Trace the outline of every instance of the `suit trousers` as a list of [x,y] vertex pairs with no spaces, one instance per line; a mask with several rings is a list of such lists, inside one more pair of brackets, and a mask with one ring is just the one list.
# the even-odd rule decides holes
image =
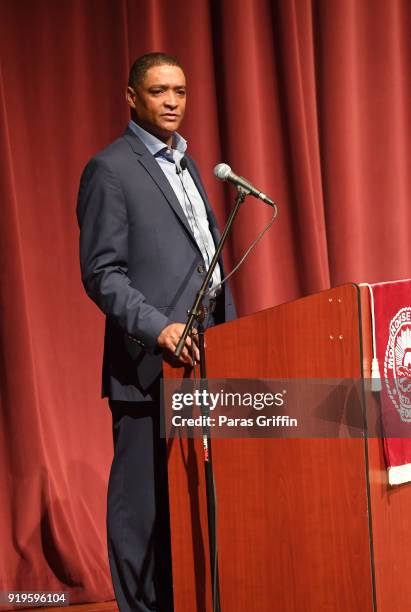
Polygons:
[[116,598],[120,612],[145,611],[173,612],[170,530],[168,492],[166,439],[160,437],[160,402],[131,402],[109,400],[113,421],[114,456],[109,478],[107,518],[108,550],[111,574]]

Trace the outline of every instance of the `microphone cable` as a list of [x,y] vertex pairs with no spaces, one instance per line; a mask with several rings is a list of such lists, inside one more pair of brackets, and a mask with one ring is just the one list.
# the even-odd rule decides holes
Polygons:
[[278,213],[278,209],[276,204],[274,203],[273,209],[273,214],[269,222],[257,236],[248,248],[244,254],[238,262],[230,272],[221,280],[219,284],[210,288],[205,294],[205,296],[208,296],[212,290],[213,291],[224,284],[240,267],[244,262],[248,256],[255,247],[263,237],[273,224],[276,218]]

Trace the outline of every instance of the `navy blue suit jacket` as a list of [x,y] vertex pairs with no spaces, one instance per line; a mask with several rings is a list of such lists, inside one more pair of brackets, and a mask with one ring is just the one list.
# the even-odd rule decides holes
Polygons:
[[[162,367],[162,358],[155,341],[163,328],[171,322],[185,322],[188,309],[192,303],[205,275],[204,261],[180,204],[165,175],[142,141],[128,128],[125,134],[95,156],[87,165],[82,175],[78,198],[77,215],[80,228],[80,255],[83,283],[87,293],[107,316],[103,368],[103,395],[115,400],[142,401],[154,397]],[[216,242],[219,237],[216,221],[193,159],[187,158],[187,166],[205,203],[211,232]],[[216,312],[216,322],[232,319],[235,315],[231,294],[226,286],[219,298],[219,306]]]

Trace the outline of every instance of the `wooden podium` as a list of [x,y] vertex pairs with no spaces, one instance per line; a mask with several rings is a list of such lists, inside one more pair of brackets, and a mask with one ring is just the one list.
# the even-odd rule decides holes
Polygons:
[[[393,612],[411,609],[411,486],[388,488],[381,439],[354,438],[290,439],[213,439],[213,456],[217,495],[217,519],[221,604],[222,612],[339,612]],[[343,286],[248,316],[206,331],[208,378],[361,378],[370,376],[371,344],[368,291],[351,283]],[[202,445],[201,439],[169,438],[169,480],[175,612],[212,612]],[[182,378],[182,370],[165,367],[164,378]]]

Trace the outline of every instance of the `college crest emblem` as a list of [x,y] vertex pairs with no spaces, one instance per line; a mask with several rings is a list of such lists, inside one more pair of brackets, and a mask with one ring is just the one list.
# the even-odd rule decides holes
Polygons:
[[388,341],[385,355],[384,366],[384,374],[386,389],[391,400],[398,412],[403,422],[411,422],[411,307],[404,307],[399,310],[390,322],[389,326]]

